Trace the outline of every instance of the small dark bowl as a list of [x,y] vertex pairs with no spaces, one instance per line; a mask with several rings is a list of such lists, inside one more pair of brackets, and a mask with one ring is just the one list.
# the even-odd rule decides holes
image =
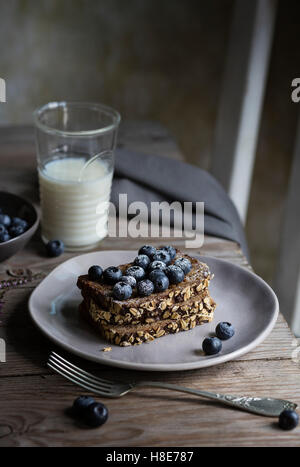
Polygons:
[[39,216],[34,206],[24,199],[11,193],[4,192],[0,192],[0,206],[5,214],[7,214],[12,217],[19,217],[25,219],[28,223],[29,227],[23,234],[8,241],[0,244],[0,262],[1,262],[12,256],[22,249],[34,234],[39,224]]

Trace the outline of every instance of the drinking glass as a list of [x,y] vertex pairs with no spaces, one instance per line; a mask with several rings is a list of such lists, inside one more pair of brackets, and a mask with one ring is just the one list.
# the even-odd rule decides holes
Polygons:
[[67,251],[92,249],[107,235],[108,227],[108,213],[111,187],[114,167],[114,152],[116,145],[118,127],[120,122],[120,116],[118,112],[102,104],[74,102],[51,102],[37,109],[34,113],[41,208],[42,237],[45,243],[51,240],[62,240]]

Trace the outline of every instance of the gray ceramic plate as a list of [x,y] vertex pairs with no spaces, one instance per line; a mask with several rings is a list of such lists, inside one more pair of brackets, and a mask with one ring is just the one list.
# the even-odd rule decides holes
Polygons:
[[[92,264],[99,264],[103,267],[130,262],[136,254],[132,251],[108,251],[106,252],[95,252],[75,257],[62,264],[49,274],[34,291],[30,297],[29,308],[32,318],[41,331],[54,342],[67,350],[84,358],[113,366],[137,370],[164,371],[187,370],[215,365],[234,359],[248,352],[264,340],[275,324],[279,310],[277,298],[271,288],[260,278],[254,274],[226,261],[208,257],[199,258],[209,265],[215,276],[210,285],[211,296],[218,302],[213,322],[188,331],[166,336],[147,344],[124,348],[113,345],[111,353],[101,351],[107,344],[90,326],[79,319],[77,308],[81,300],[80,292],[76,286],[77,276],[85,273]],[[222,352],[216,356],[204,356],[201,350],[202,340],[215,330],[216,324],[221,321],[229,321],[236,327],[236,334],[231,340],[224,342]]]

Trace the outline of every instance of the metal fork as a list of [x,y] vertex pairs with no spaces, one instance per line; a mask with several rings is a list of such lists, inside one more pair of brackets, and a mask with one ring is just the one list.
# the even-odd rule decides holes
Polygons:
[[284,400],[265,397],[254,397],[227,395],[188,388],[167,383],[147,381],[133,382],[129,383],[113,381],[97,377],[70,363],[55,352],[51,352],[47,364],[50,368],[74,383],[94,393],[104,397],[115,398],[123,396],[136,388],[143,387],[154,387],[172,390],[191,394],[214,400],[239,409],[264,416],[275,417],[279,416],[282,411],[286,409],[294,410],[297,406],[297,404]]

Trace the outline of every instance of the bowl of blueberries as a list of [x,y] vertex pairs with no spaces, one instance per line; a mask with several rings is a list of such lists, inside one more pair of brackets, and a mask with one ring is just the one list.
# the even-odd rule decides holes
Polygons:
[[31,203],[16,195],[5,192],[0,192],[0,262],[4,261],[21,250],[34,234],[39,224],[39,217],[35,208]]

